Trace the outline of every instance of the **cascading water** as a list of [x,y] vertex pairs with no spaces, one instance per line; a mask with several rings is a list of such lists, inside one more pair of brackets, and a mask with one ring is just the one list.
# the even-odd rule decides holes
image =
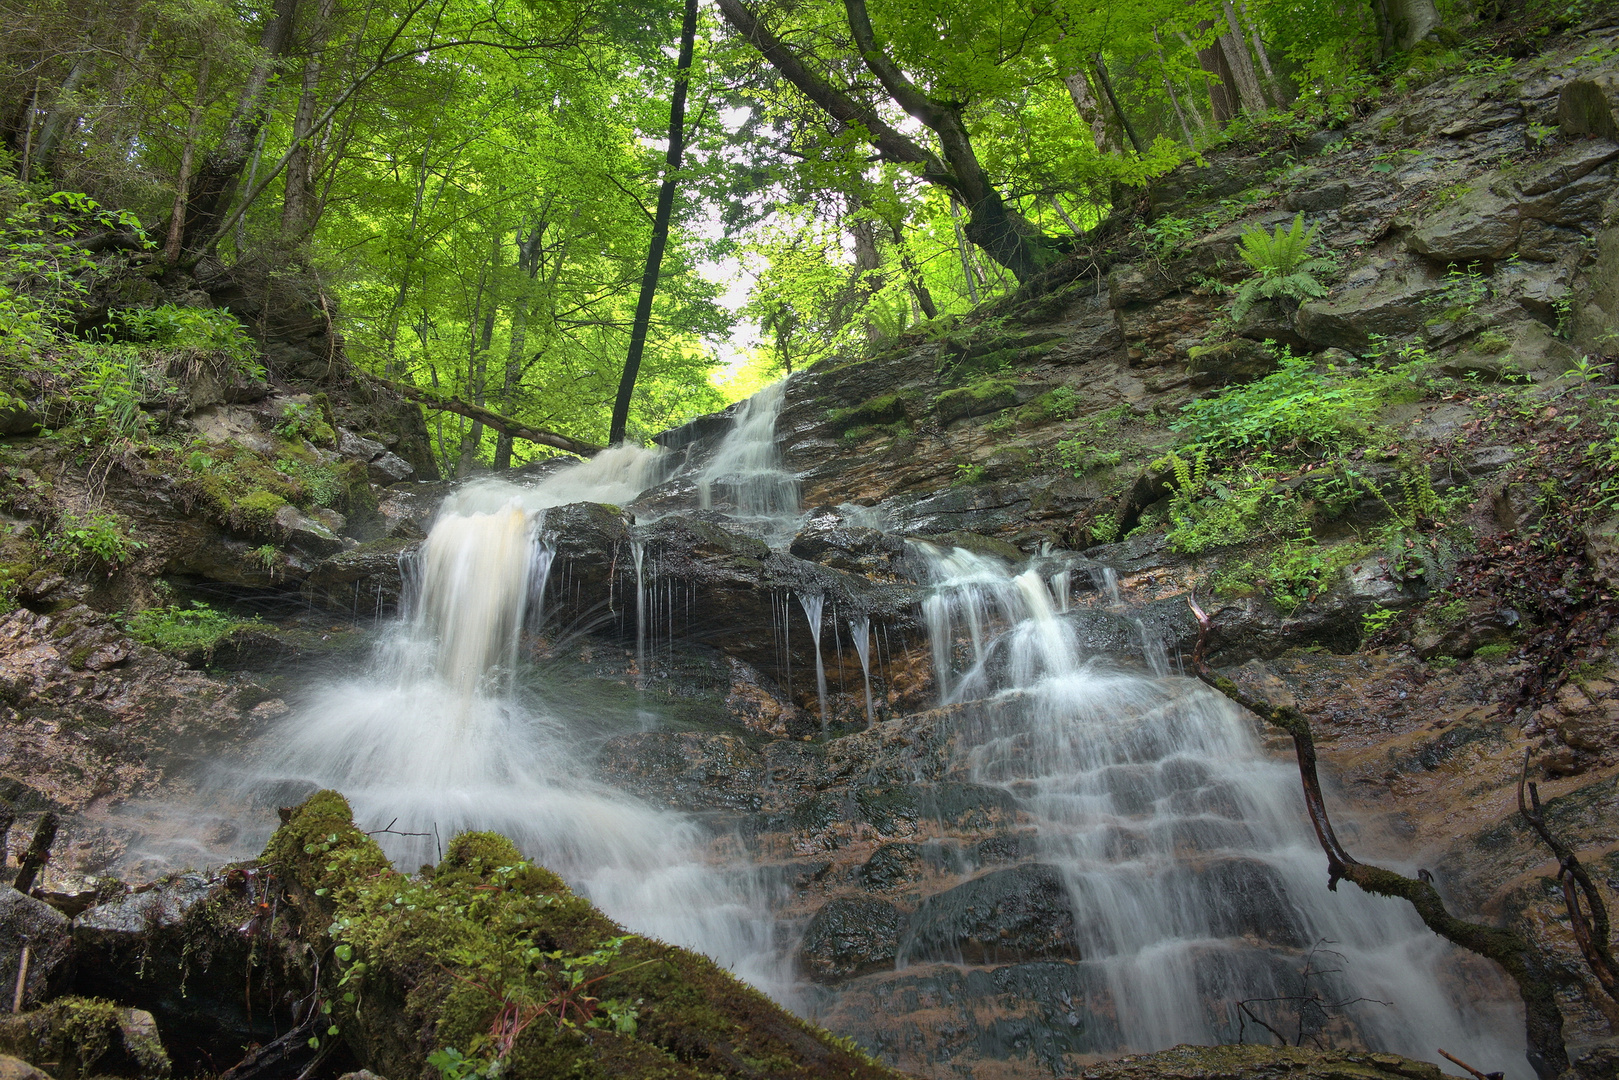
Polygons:
[[695,477],[701,509],[724,509],[730,517],[774,543],[790,539],[799,516],[799,488],[796,476],[785,470],[773,430],[784,405],[787,379],[769,386],[738,406],[732,426]]
[[[1048,587],[1033,568],[1015,576],[994,558],[916,545],[934,581],[926,612],[945,701],[984,700],[987,719],[965,762],[978,781],[1007,786],[1038,825],[1043,860],[1059,867],[1068,887],[1083,962],[1071,967],[1076,1011],[1113,1024],[1108,1051],[1236,1041],[1239,1002],[1270,998],[1257,1011],[1306,1007],[1303,996],[1350,1004],[1308,1019],[1319,1027],[1335,1023],[1374,1048],[1433,1059],[1435,1046],[1466,1045],[1490,1061],[1523,1061],[1521,1027],[1508,1007],[1466,997],[1466,979],[1441,980],[1450,950],[1403,904],[1346,887],[1329,893],[1321,854],[1303,818],[1297,771],[1263,756],[1249,721],[1223,698],[1191,680],[1125,674],[1084,656],[1073,622],[1057,616]],[[1336,958],[1318,967],[1312,985],[1300,987],[1302,958],[1317,945]],[[959,638],[967,646],[961,672],[950,663]],[[913,951],[907,960],[952,960]]]
[[330,787],[347,795],[363,828],[392,828],[377,839],[403,867],[433,858],[440,842],[467,828],[497,830],[512,838],[526,854],[561,874],[611,916],[637,931],[697,949],[779,996],[790,996],[789,980],[774,967],[773,920],[747,873],[729,873],[708,863],[706,837],[690,819],[651,808],[594,780],[564,719],[538,704],[513,677],[526,600],[542,589],[551,560],[540,533],[544,508],[584,498],[622,501],[661,470],[658,453],[618,447],[526,490],[502,483],[473,484],[445,504],[423,548],[407,614],[380,644],[372,670],[325,686],[265,740],[243,785],[245,796],[280,797],[300,786]]

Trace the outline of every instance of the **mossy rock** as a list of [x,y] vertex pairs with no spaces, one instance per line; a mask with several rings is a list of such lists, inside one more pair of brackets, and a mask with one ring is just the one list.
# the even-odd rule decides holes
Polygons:
[[267,534],[272,532],[277,513],[283,508],[290,505],[287,499],[273,492],[265,490],[254,490],[231,501],[230,518],[233,527],[244,528],[258,534]]
[[12,1055],[48,1071],[57,1080],[77,1080],[82,1077],[110,1075],[156,1078],[169,1076],[172,1066],[149,1013],[101,999],[69,996],[53,1000],[41,1008],[0,1018],[0,1053]]
[[906,421],[908,415],[904,398],[897,392],[871,398],[851,408],[835,408],[828,411],[826,417],[828,424],[840,431],[861,427],[868,427]]
[[[488,1059],[487,1034],[496,1015],[509,1006],[532,1018],[504,1058],[502,1075],[519,1080],[638,1078],[786,1078],[834,1076],[873,1080],[899,1075],[787,1012],[701,955],[626,933],[549,871],[523,861],[509,840],[487,832],[456,836],[444,861],[427,876],[408,877],[393,870],[380,848],[354,825],[347,801],[325,790],[289,812],[264,853],[284,882],[304,940],[338,958],[321,972],[336,1007],[332,1018],[360,1065],[384,1076],[422,1076],[430,1054],[449,1048]],[[563,989],[563,960],[603,957],[585,964],[592,996],[604,1002],[635,1006],[634,1023],[603,1026],[559,1026],[545,1006]]]
[[957,419],[982,415],[1015,406],[1018,400],[1017,385],[1009,380],[987,379],[957,389],[944,392],[934,399],[934,409],[940,420],[947,423]]

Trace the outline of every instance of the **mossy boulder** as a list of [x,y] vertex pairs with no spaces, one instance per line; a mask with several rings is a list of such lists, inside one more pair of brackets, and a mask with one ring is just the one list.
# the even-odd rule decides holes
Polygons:
[[[336,959],[320,973],[334,1006],[333,1021],[360,1065],[389,1077],[418,1077],[431,1070],[428,1057],[449,1049],[486,1064],[502,1059],[504,1076],[515,1078],[610,1078],[811,1077],[891,1078],[899,1075],[790,1014],[701,955],[626,933],[549,871],[524,861],[508,840],[490,833],[468,833],[454,839],[442,864],[417,877],[396,872],[376,843],[355,827],[347,801],[327,790],[289,811],[264,854],[286,886],[301,938]],[[492,1034],[511,1016],[521,1019],[504,1052]],[[569,989],[568,971],[582,972],[588,981],[576,991]]]
[[58,1080],[107,1075],[156,1078],[169,1076],[172,1067],[151,1014],[139,1009],[122,1007],[106,999],[61,997],[41,1008],[0,1018],[0,1053],[12,1055],[47,1071]]
[[1083,1080],[1275,1080],[1413,1080],[1442,1080],[1444,1075],[1435,1064],[1416,1061],[1391,1054],[1349,1050],[1329,1050],[1253,1045],[1197,1046],[1185,1045],[1151,1054],[1131,1055],[1087,1067],[1081,1074]]

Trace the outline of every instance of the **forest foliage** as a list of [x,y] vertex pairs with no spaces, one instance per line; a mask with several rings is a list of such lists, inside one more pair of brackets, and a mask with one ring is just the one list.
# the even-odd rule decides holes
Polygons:
[[[660,185],[671,180],[673,214],[627,429],[634,439],[727,403],[777,373],[878,344],[920,323],[951,320],[1066,256],[1112,211],[1133,206],[1144,183],[1213,146],[1272,130],[1293,134],[1346,123],[1387,87],[1468,62],[1456,29],[1507,18],[1548,25],[1579,17],[1578,3],[1551,12],[1478,0],[1063,0],[1022,5],[970,0],[719,0],[701,5],[679,170],[665,163],[681,4],[588,0],[5,0],[0,56],[0,152],[6,159],[0,358],[13,367],[49,357],[107,430],[136,426],[153,348],[250,363],[233,331],[198,309],[141,301],[87,326],[73,312],[106,260],[83,244],[100,227],[150,267],[198,271],[236,266],[308,282],[339,319],[350,357],[370,372],[589,442],[603,442],[628,346]],[[455,415],[439,415],[431,427],[446,470],[509,466],[544,451]]]

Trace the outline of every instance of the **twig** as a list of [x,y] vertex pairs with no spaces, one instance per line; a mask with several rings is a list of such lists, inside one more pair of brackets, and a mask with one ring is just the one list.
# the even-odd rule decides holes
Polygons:
[[1206,656],[1207,639],[1211,626],[1209,617],[1196,602],[1195,591],[1187,600],[1200,629],[1192,660],[1199,678],[1228,698],[1290,734],[1294,742],[1308,814],[1328,862],[1329,888],[1346,878],[1368,893],[1407,900],[1428,928],[1449,941],[1497,963],[1514,981],[1524,1004],[1529,1061],[1544,1080],[1560,1076],[1570,1066],[1562,1031],[1564,1020],[1544,955],[1524,936],[1515,930],[1469,922],[1452,915],[1432,883],[1352,859],[1333,833],[1321,789],[1310,719],[1294,706],[1274,704],[1255,697],[1209,668]]
[[1441,1048],[1437,1048],[1437,1052],[1450,1061],[1463,1069],[1479,1080],[1502,1080],[1504,1075],[1502,1072],[1486,1073],[1463,1061]]
[[[1610,948],[1610,927],[1607,909],[1599,891],[1572,849],[1554,837],[1546,823],[1536,784],[1526,779],[1532,751],[1526,751],[1517,791],[1520,814],[1528,825],[1551,850],[1558,860],[1560,881],[1573,935],[1590,970],[1610,997],[1619,1000],[1619,971]],[[1582,893],[1590,910],[1589,922],[1579,906]],[[1526,804],[1525,787],[1530,795]]]
[[26,893],[30,892],[40,871],[50,859],[50,847],[54,842],[60,821],[54,812],[47,812],[40,817],[31,843],[19,862],[19,869],[12,886],[19,892]]
[[381,829],[367,832],[365,835],[369,836],[382,834],[386,834],[415,837],[426,837],[433,836],[433,833],[423,832],[407,832],[394,830],[392,827],[397,821],[397,816],[387,826]]
[[25,943],[22,948],[20,954],[18,971],[12,1006],[12,1013],[21,1013],[26,987],[26,979],[30,962],[31,950],[30,945]]

